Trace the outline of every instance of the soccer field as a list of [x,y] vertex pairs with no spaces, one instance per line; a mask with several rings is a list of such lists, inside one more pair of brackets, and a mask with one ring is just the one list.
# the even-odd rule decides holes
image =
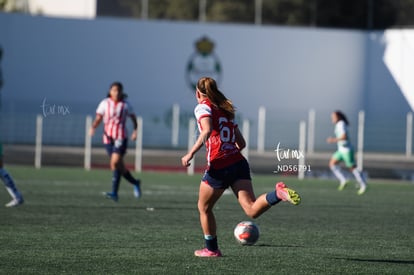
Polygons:
[[[24,205],[11,209],[0,207],[0,274],[270,274],[414,274],[414,185],[406,182],[371,181],[369,189],[364,196],[356,196],[356,190],[351,184],[342,192],[337,192],[337,182],[329,180],[302,180],[259,175],[254,176],[255,195],[270,191],[276,181],[282,180],[302,195],[302,203],[298,207],[281,202],[256,220],[261,232],[258,242],[253,246],[240,246],[233,237],[233,228],[239,221],[248,220],[233,195],[224,195],[218,203],[215,210],[217,220],[219,245],[225,257],[219,258],[198,258],[193,255],[194,250],[202,248],[203,242],[196,204],[198,188],[201,175],[189,176],[183,174],[146,172],[139,175],[142,180],[143,197],[139,200],[133,197],[131,186],[122,180],[118,203],[102,198],[101,191],[109,191],[111,173],[107,170],[93,170],[88,172],[81,169],[69,168],[43,168],[39,170],[27,167],[7,166],[26,200]],[[0,193],[0,201],[2,205],[10,200],[4,188]]]

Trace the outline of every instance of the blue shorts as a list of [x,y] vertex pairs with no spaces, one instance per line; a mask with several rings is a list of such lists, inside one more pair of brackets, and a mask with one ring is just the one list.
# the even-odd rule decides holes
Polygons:
[[111,156],[113,152],[114,153],[117,153],[121,155],[121,156],[125,155],[127,147],[127,139],[123,139],[115,140],[112,139],[111,138],[110,143],[105,144],[108,155]]
[[242,160],[227,167],[220,169],[214,169],[210,167],[205,173],[202,179],[204,181],[208,184],[215,189],[226,189],[238,180],[246,179],[247,180],[251,180],[250,169],[249,165],[246,159],[242,159]]

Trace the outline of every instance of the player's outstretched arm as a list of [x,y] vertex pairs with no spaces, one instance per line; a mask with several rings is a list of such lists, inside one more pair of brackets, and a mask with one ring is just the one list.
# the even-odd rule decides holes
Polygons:
[[129,116],[133,124],[133,127],[134,129],[131,135],[131,140],[136,140],[137,136],[137,130],[138,124],[137,119],[135,114],[132,114]]
[[95,131],[95,130],[99,125],[102,122],[103,116],[99,114],[97,114],[94,121],[93,122],[91,127],[89,131],[89,135],[92,136],[94,135]]
[[190,160],[194,157],[195,153],[199,150],[208,139],[210,136],[212,129],[212,121],[210,117],[204,117],[206,118],[202,118],[200,122],[201,126],[201,130],[200,134],[195,143],[187,154],[183,156],[181,160],[184,167],[186,167],[190,165]]

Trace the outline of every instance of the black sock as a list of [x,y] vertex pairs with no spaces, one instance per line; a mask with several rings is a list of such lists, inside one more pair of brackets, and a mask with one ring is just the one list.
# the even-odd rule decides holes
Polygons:
[[117,196],[119,187],[120,179],[120,172],[118,170],[114,170],[113,172],[112,183],[112,192],[115,196],[116,194]]
[[138,183],[137,179],[134,178],[128,170],[123,174],[123,177],[127,180],[132,184],[136,184]]
[[281,199],[277,197],[276,191],[272,191],[268,193],[267,192],[266,198],[267,202],[272,206],[276,204],[281,201]]
[[213,236],[210,235],[206,236],[205,237],[206,248],[211,251],[217,251],[218,249],[218,247],[217,236]]

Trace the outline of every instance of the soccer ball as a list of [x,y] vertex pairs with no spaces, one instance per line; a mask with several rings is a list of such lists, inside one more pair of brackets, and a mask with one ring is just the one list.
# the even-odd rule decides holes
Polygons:
[[250,221],[243,221],[239,223],[235,227],[234,231],[234,235],[238,243],[242,244],[243,245],[252,245],[256,243],[259,238],[259,234],[260,234],[258,226],[254,223]]

